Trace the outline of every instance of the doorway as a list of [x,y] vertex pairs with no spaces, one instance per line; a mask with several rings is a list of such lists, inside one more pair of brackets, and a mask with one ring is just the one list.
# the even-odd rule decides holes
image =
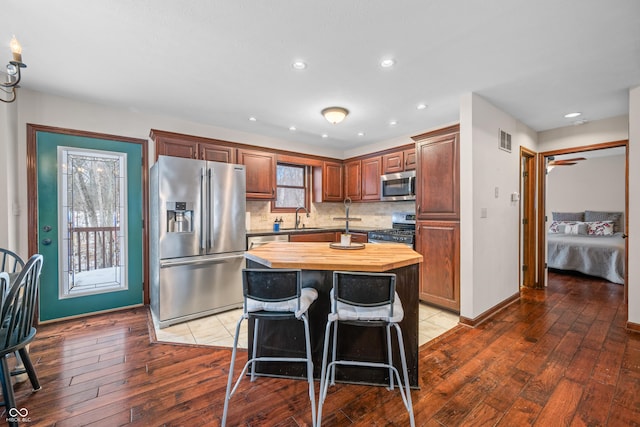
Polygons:
[[[547,166],[552,157],[556,157],[569,154],[578,156],[587,152],[619,147],[623,147],[625,151],[624,206],[624,229],[628,230],[628,140],[622,140],[592,145],[563,149],[539,153],[538,158],[539,194],[538,201],[538,247],[537,257],[539,261],[537,271],[540,287],[546,287],[548,270],[547,261],[547,229],[549,219],[546,214],[548,192],[547,185]],[[625,304],[627,301],[627,278],[626,267],[628,264],[628,243],[625,238],[625,255],[624,260],[625,270],[624,274]]]
[[29,253],[42,253],[45,259],[41,275],[39,302],[39,321],[44,322],[69,318],[143,304],[147,260],[145,218],[147,210],[146,167],[147,141],[136,139],[32,125],[28,125]]

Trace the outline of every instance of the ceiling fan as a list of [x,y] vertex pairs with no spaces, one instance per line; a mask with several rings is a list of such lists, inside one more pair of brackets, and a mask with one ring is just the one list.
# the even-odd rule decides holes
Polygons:
[[549,163],[548,161],[548,166],[567,166],[574,165],[579,161],[586,160],[586,158],[582,157],[554,160],[556,159],[552,156],[548,157]]

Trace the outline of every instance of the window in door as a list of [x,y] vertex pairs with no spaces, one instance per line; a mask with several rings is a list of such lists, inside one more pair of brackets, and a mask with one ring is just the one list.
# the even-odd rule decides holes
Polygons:
[[126,153],[82,149],[60,146],[58,150],[58,161],[60,173],[58,187],[62,199],[59,218],[59,236],[61,261],[59,288],[59,298],[67,298],[123,290],[127,289],[126,261],[127,257],[126,182]]

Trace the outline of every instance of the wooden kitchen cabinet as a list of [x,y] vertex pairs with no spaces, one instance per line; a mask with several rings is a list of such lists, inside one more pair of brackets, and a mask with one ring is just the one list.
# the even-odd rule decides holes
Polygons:
[[457,312],[460,308],[460,216],[459,207],[460,203],[459,170],[459,128],[458,125],[417,136],[413,138],[416,142],[416,159],[417,163],[416,174],[416,250],[423,255],[424,260],[420,268],[420,300]]
[[[351,236],[352,236],[351,239],[352,243],[367,243],[368,241],[368,234],[366,233],[350,232]],[[336,241],[340,241],[340,235],[343,233],[338,231]]]
[[336,232],[330,231],[332,232],[307,233],[303,233],[299,234],[295,233],[291,233],[289,237],[290,242],[336,242]]
[[345,162],[344,166],[345,198],[347,197],[354,201],[358,201],[362,200],[361,185],[362,180],[361,176],[362,160],[355,160],[353,161]]
[[382,167],[382,159],[380,155],[362,160],[361,187],[361,200],[375,201],[380,199],[380,178]]
[[214,161],[228,163],[235,163],[235,149],[232,142],[225,145],[225,141],[220,141],[162,131],[152,130],[150,135],[155,144],[156,158],[160,155]]
[[460,192],[459,173],[459,132],[452,132],[441,135],[416,139],[417,145],[416,197],[416,214],[418,220],[459,220],[459,196]]
[[416,169],[416,149],[408,149],[406,150],[402,150],[387,154],[382,156],[382,174],[396,173]]
[[422,301],[457,312],[460,310],[460,280],[459,276],[460,230],[459,222],[453,221],[418,221],[416,225],[416,251],[423,255],[423,261],[420,267],[420,280],[419,297]]
[[319,202],[341,202],[344,200],[343,169],[342,163],[337,162],[323,161],[322,167],[314,167],[313,172],[314,201]]
[[349,197],[353,201],[373,201],[380,200],[380,178],[382,167],[382,156],[376,156],[369,158],[345,162],[344,169],[345,193],[345,197]]
[[245,165],[246,177],[246,195],[247,199],[274,199],[276,196],[276,157],[275,153],[243,149],[237,149],[237,160],[239,164]]

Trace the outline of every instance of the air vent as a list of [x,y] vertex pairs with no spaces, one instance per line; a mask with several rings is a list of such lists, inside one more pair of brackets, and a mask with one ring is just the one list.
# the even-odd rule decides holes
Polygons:
[[499,141],[499,148],[504,151],[511,152],[511,134],[508,133],[502,130],[500,130]]

